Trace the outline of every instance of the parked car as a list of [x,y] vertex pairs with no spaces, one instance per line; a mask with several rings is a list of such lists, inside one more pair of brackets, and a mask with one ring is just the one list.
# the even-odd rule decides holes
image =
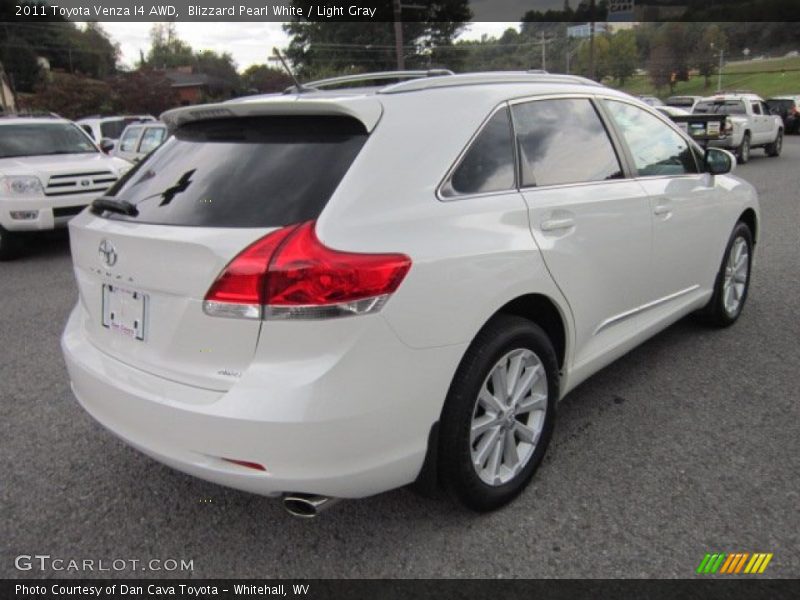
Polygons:
[[671,96],[665,101],[665,105],[684,109],[691,112],[697,102],[704,98],[700,96],[682,95],[684,96]]
[[684,131],[703,148],[707,148],[712,141],[717,142],[724,140],[732,134],[732,127],[729,117],[719,114],[692,114],[682,109],[674,107],[655,107],[658,111],[669,117],[678,127]]
[[56,117],[33,118],[15,117],[1,117],[0,122],[0,259],[8,259],[17,255],[23,246],[26,232],[47,230],[65,226],[69,219],[85,208],[88,203],[112,185],[131,165],[123,160],[105,156],[77,125],[67,120]]
[[662,106],[665,103],[655,96],[643,95],[638,97],[641,101],[647,104],[652,107]]
[[109,153],[116,147],[116,143],[127,126],[132,123],[145,122],[151,122],[156,120],[152,115],[123,115],[121,116],[95,116],[79,119],[77,123],[83,130],[87,132],[92,139],[104,152]]
[[800,133],[800,95],[786,95],[784,96],[777,96],[767,99],[766,102],[772,113],[780,116],[783,121],[785,133]]
[[173,134],[101,199],[70,223],[70,242],[80,296],[63,333],[62,346],[75,397],[94,418],[132,446],[175,468],[213,482],[283,499],[289,513],[310,518],[339,498],[360,498],[412,483],[422,490],[442,485],[470,508],[489,511],[510,501],[527,485],[544,456],[553,428],[556,402],[595,372],[678,319],[697,310],[718,327],[735,323],[746,301],[759,220],[756,190],[729,173],[736,159],[720,148],[705,152],[670,121],[635,98],[576,76],[517,73],[480,73],[416,78],[382,87],[328,90],[325,82],[308,83],[291,93],[172,110],[161,116]]
[[129,125],[121,135],[119,143],[112,153],[113,155],[131,162],[137,162],[161,144],[166,138],[168,134],[166,124],[155,122],[147,122]]
[[730,136],[709,142],[713,146],[727,148],[735,152],[739,163],[745,163],[749,160],[752,147],[763,147],[768,156],[778,157],[782,150],[784,127],[780,117],[772,114],[769,108],[760,96],[750,93],[726,93],[705,98],[696,104],[693,110],[693,114],[726,114],[729,118],[731,129]]

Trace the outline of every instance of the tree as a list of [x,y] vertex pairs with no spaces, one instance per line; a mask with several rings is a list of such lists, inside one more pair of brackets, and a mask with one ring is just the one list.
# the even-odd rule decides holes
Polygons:
[[[610,40],[611,36],[607,34],[595,35],[594,61],[595,59],[595,80],[600,81],[610,73]],[[588,40],[584,40],[581,44],[578,50],[576,59],[577,71],[585,76],[589,76],[590,50],[590,44]]]
[[50,80],[38,83],[35,87],[35,94],[25,100],[26,107],[31,109],[49,112],[54,112],[66,118],[75,119],[92,114],[113,112],[111,88],[106,82],[95,80],[84,76],[65,73],[53,72]]
[[[381,8],[381,18],[373,21],[350,22],[342,20],[310,21],[293,21],[284,25],[284,30],[292,37],[286,54],[302,77],[316,77],[322,72],[394,70],[396,65],[394,26],[391,20],[391,2]],[[420,0],[413,5],[423,8],[408,8],[414,11],[414,21],[403,21],[402,26],[404,54],[407,68],[425,68],[439,66],[443,56],[453,60],[453,55],[446,53],[446,48],[451,45],[471,16],[467,0]],[[303,0],[292,0],[293,6],[303,9],[303,15],[316,2]]]
[[235,92],[240,90],[242,83],[232,56],[227,52],[219,54],[211,50],[204,50],[194,54],[191,63],[196,72],[205,74],[212,78],[217,80],[218,85]]
[[670,47],[665,43],[662,42],[652,46],[648,63],[648,72],[651,80],[657,91],[669,84],[671,93],[674,91],[673,66],[674,62],[674,57]]
[[721,52],[727,49],[727,38],[720,28],[715,24],[710,24],[704,31],[694,50],[695,61],[695,65],[699,72],[705,79],[705,88],[709,88],[711,84],[710,78],[715,73],[718,62],[717,58]]
[[155,23],[150,30],[151,46],[143,65],[149,67],[163,69],[173,68],[192,64],[194,57],[191,46],[178,37],[174,21],[167,23]]
[[245,70],[242,75],[243,83],[246,89],[262,93],[280,92],[293,84],[293,80],[288,74],[281,70],[276,69],[263,64],[252,65]]
[[37,57],[46,58],[52,69],[85,75],[97,79],[103,78],[115,72],[119,49],[96,23],[89,23],[83,28],[79,28],[75,23],[67,22],[48,11],[45,16],[33,21],[18,25],[8,22],[0,25],[0,55],[5,67],[19,92],[32,92],[40,72]]
[[112,102],[115,112],[133,114],[150,114],[156,116],[165,111],[178,105],[178,98],[170,82],[163,73],[145,67],[132,72],[120,73],[109,81],[113,94]]
[[636,37],[633,31],[629,30],[622,30],[610,37],[608,57],[610,74],[618,80],[620,86],[624,86],[626,79],[633,75],[636,69],[638,62],[638,55],[636,41]]

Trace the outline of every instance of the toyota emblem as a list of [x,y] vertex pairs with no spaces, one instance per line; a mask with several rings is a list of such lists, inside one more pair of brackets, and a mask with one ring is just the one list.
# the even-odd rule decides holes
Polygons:
[[110,267],[114,265],[117,261],[117,254],[115,249],[112,243],[105,239],[103,239],[99,246],[99,252],[105,265]]
[[80,181],[80,185],[83,187],[87,187],[91,185],[91,180],[85,179]]

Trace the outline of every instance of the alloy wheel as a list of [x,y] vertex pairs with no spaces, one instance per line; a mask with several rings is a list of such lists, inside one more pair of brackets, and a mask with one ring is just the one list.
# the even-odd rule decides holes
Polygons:
[[543,431],[548,402],[548,389],[546,372],[540,358],[528,348],[519,348],[506,353],[493,367],[484,381],[477,398],[473,412],[470,437],[472,463],[479,478],[488,485],[497,486],[507,483],[523,470],[533,455]]
[[723,303],[726,313],[732,317],[738,313],[744,297],[748,280],[750,262],[748,245],[744,237],[737,237],[731,247],[725,268],[723,288]]

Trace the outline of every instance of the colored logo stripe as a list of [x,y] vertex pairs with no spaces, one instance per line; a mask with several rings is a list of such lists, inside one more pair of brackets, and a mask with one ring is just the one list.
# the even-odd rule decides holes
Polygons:
[[762,574],[773,557],[772,553],[721,553],[706,553],[696,571],[699,574],[738,574],[742,573],[747,574]]

